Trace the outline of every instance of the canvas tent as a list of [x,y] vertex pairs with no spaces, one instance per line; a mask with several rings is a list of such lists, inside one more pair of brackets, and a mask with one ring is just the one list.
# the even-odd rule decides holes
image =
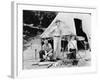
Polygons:
[[74,20],[74,18],[77,18],[82,20],[82,25],[83,31],[87,34],[88,38],[91,36],[90,32],[90,28],[91,24],[90,26],[91,20],[91,15],[90,14],[86,14],[82,13],[84,14],[78,13],[60,13],[62,12],[58,13],[58,14],[48,27],[41,35],[41,38],[50,37],[50,32],[52,32],[54,28],[54,24],[56,20],[61,20],[63,22],[61,27],[60,27],[63,32],[62,34],[67,35],[69,35],[71,33],[76,35],[75,25]]
[[[55,28],[55,21],[58,20],[62,21],[60,25],[60,29],[62,33],[60,34],[65,35],[72,35],[70,34],[76,35],[76,31],[75,27],[74,18],[77,18],[82,20],[82,25],[83,31],[87,34],[88,40],[90,36],[91,35],[89,29],[90,31],[90,14],[86,14],[74,13],[60,13],[62,12],[58,13],[54,20],[53,20],[46,30],[42,33],[40,37],[43,38],[50,37],[54,37],[53,33],[52,32]],[[53,45],[56,46],[56,44]],[[60,39],[59,41],[61,42]]]

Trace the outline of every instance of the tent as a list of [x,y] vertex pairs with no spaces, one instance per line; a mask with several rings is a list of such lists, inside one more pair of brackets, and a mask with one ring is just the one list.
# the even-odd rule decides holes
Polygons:
[[56,20],[61,20],[63,22],[61,28],[63,30],[63,34],[67,35],[65,34],[69,35],[71,33],[76,35],[75,25],[74,20],[74,18],[77,18],[82,20],[82,25],[83,31],[87,34],[88,38],[91,36],[90,32],[91,34],[90,30],[91,32],[90,28],[91,24],[90,25],[91,21],[91,15],[90,14],[86,14],[82,13],[84,14],[80,13],[60,13],[62,12],[58,13],[56,17],[55,18],[48,27],[41,35],[42,38],[49,37],[50,37],[50,32],[53,31],[54,27],[54,24]]
[[[82,25],[83,31],[87,34],[88,40],[90,36],[91,35],[89,29],[90,31],[90,19],[91,15],[89,14],[74,13],[71,13],[59,12],[55,18],[48,27],[41,35],[40,37],[43,38],[49,37],[53,37],[55,36],[53,34],[56,32],[53,32],[55,28],[55,22],[56,20],[60,20],[61,22],[60,27],[61,33],[62,31],[61,35],[76,35],[76,31],[75,27],[74,18],[77,18],[82,20]],[[55,46],[58,44],[55,44],[56,41],[54,37],[54,45]],[[60,42],[61,42],[58,38],[60,44]],[[60,50],[60,47],[59,48]]]

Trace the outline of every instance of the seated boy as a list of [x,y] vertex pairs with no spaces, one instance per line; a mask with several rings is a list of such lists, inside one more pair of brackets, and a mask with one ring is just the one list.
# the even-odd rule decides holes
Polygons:
[[40,57],[40,62],[46,60],[52,60],[53,56],[52,50],[53,52],[52,47],[50,43],[48,43],[48,40],[44,40],[44,45],[43,43],[42,49],[39,53]]

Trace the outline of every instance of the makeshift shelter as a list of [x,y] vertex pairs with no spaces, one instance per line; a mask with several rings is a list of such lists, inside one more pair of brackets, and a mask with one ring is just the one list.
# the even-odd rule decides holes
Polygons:
[[[77,18],[82,20],[82,26],[83,30],[87,35],[89,40],[90,35],[90,31],[88,31],[90,26],[90,14],[86,14],[74,13],[60,13],[62,12],[58,13],[58,14],[52,22],[48,27],[41,35],[40,37],[43,38],[50,37],[54,37],[56,33],[54,30],[56,29],[56,28],[55,24],[56,20],[60,20],[61,21],[60,28],[61,32],[61,36],[64,35],[76,35],[76,31],[75,27],[74,18]],[[54,38],[54,46],[58,45],[57,44],[57,42],[59,42],[59,45],[62,45],[61,44],[61,40],[59,37],[59,39]],[[59,50],[62,48],[60,47],[62,46],[59,46],[58,49]],[[58,41],[56,40],[60,40]],[[55,49],[54,50],[55,52]]]

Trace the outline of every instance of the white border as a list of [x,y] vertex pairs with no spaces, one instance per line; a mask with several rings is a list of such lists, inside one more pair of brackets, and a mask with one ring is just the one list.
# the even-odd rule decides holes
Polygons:
[[[96,55],[95,46],[94,48],[95,42],[93,40],[95,39],[95,35],[93,29],[94,31],[94,26],[96,26],[96,8],[92,8],[80,7],[70,7],[66,6],[68,7],[61,6],[47,5],[49,6],[45,5],[38,5],[34,4],[20,3],[14,2],[13,4],[14,10],[13,8],[14,14],[13,12],[14,19],[13,24],[14,28],[13,31],[14,29],[13,34],[15,34],[11,37],[13,37],[13,45],[14,43],[13,48],[14,46],[13,50],[12,59],[13,60],[12,65],[13,63],[12,68],[12,74],[11,74],[13,78],[17,77],[21,78],[26,77],[41,77],[45,75],[45,76],[50,75],[52,76],[57,75],[64,75],[72,73],[78,73],[91,72],[95,72],[96,70]],[[89,67],[81,67],[65,68],[49,69],[29,70],[22,70],[22,24],[23,26],[22,22],[23,23],[22,19],[23,21],[22,16],[22,11],[23,9],[32,10],[37,10],[52,11],[70,12],[76,12],[81,13],[79,12],[86,13],[91,13],[91,24],[92,32],[91,30],[92,34],[92,39],[91,43],[92,41],[91,48],[92,46],[91,58],[92,56],[91,66]]]

